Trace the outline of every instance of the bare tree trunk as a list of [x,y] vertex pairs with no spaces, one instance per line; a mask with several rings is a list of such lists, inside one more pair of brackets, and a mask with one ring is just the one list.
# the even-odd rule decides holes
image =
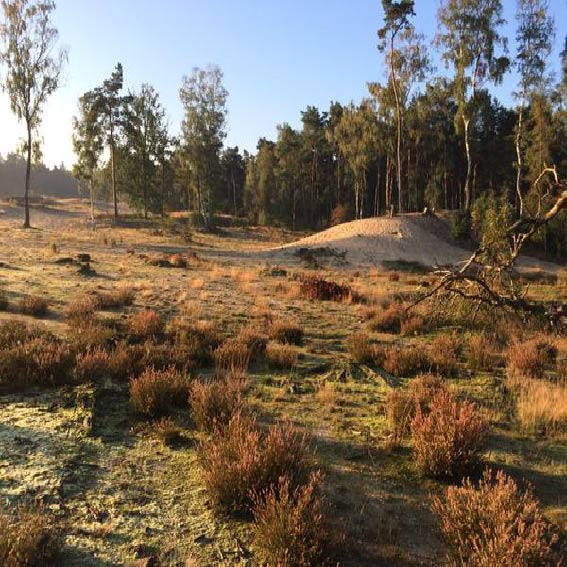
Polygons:
[[469,131],[470,119],[463,118],[464,129],[465,137],[465,144],[467,164],[467,170],[464,189],[464,193],[465,201],[464,206],[465,210],[469,210],[470,206],[470,195],[471,187],[470,187],[472,172],[472,163],[470,146]]
[[27,150],[26,173],[25,181],[24,202],[24,228],[30,228],[29,194],[30,184],[31,171],[32,133],[31,126],[29,121],[27,121]]
[[89,185],[90,201],[90,205],[91,221],[93,229],[94,231],[95,223],[95,219],[94,200],[93,181],[92,177],[92,173],[91,172],[91,176],[89,179]]
[[114,216],[116,220],[118,217],[118,202],[117,198],[116,177],[115,150],[115,146],[113,128],[112,119],[111,117],[110,128],[110,147],[111,169],[112,187],[113,197]]
[[390,70],[394,95],[395,99],[396,107],[397,137],[397,173],[398,195],[398,201],[399,213],[403,212],[403,193],[402,182],[401,159],[401,150],[402,122],[401,109],[398,91],[397,79],[394,70],[394,66],[393,55],[395,34],[392,34],[390,46]]
[[523,115],[525,100],[525,89],[523,89],[518,118],[518,122],[515,141],[516,146],[517,164],[516,189],[517,198],[518,200],[517,205],[519,209],[520,218],[523,214],[523,199],[521,189],[521,179],[523,160],[521,148],[521,139],[523,123]]

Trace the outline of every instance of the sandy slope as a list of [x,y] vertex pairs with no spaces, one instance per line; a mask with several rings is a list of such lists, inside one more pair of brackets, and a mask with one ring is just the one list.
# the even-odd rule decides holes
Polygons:
[[349,262],[357,264],[371,264],[378,265],[385,261],[403,260],[417,262],[430,266],[454,264],[467,258],[470,253],[466,250],[450,243],[446,224],[442,219],[417,215],[405,215],[400,217],[390,218],[369,218],[341,224],[293,243],[286,245],[281,249],[288,249],[329,247],[341,253],[346,252],[346,258]]

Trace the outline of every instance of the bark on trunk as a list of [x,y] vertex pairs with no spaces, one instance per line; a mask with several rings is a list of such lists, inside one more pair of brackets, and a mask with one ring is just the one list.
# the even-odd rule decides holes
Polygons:
[[31,152],[32,136],[31,127],[28,122],[27,129],[27,151],[26,174],[25,180],[24,203],[24,228],[30,228],[29,196],[30,181],[31,171]]

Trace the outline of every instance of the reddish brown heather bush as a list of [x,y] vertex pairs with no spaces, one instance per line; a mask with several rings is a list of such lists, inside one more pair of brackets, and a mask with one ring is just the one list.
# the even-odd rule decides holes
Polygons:
[[8,320],[0,323],[0,349],[7,349],[32,339],[38,338],[43,335],[51,335],[36,327],[30,327],[25,323],[21,321],[12,320]]
[[112,356],[108,351],[100,347],[96,347],[89,351],[76,354],[75,375],[78,382],[97,381],[112,376],[111,360]]
[[187,258],[180,254],[174,254],[169,257],[169,261],[172,267],[181,268],[187,268],[188,264]]
[[238,373],[243,373],[247,372],[251,359],[251,351],[246,344],[235,339],[229,339],[212,352],[216,370],[220,374],[229,372]]
[[450,486],[447,490],[445,499],[434,497],[433,508],[439,519],[441,531],[449,550],[448,560],[452,567],[557,567],[562,563],[553,550],[557,538],[542,513],[538,502],[529,490],[521,491],[514,480],[498,470],[495,475],[487,469],[477,487],[467,478],[462,487]]
[[259,494],[254,495],[254,534],[256,554],[261,564],[283,567],[316,567],[334,564],[328,559],[332,540],[324,499],[321,493],[322,475],[318,473],[313,473],[306,484],[294,487],[290,479],[283,477],[279,479],[278,484]]
[[487,425],[476,410],[474,404],[467,401],[459,402],[449,391],[441,390],[435,394],[429,405],[429,412],[422,411],[420,407],[416,406],[416,415],[410,425],[413,444],[413,451],[417,466],[423,474],[437,478],[452,478],[461,477],[470,471],[478,462],[479,454],[483,447],[487,431]]
[[306,479],[308,450],[306,437],[296,431],[290,423],[285,422],[273,425],[264,436],[257,426],[254,418],[237,413],[230,421],[224,430],[218,430],[210,437],[203,440],[199,447],[199,455],[204,471],[204,481],[213,504],[218,509],[232,513],[249,512],[253,505],[252,494],[259,494],[277,485],[280,477],[288,477],[294,488]]
[[388,275],[388,280],[392,282],[398,282],[400,279],[400,274],[397,272],[389,272]]
[[130,287],[125,286],[123,287],[119,287],[111,291],[100,293],[95,296],[98,302],[98,307],[101,309],[119,309],[132,304],[135,298],[135,291]]
[[350,356],[353,361],[362,364],[372,362],[372,347],[369,335],[362,332],[358,332],[351,335],[347,338],[346,345],[347,350]]
[[383,365],[384,370],[398,377],[409,377],[422,372],[429,372],[431,365],[428,353],[425,347],[421,345],[400,347],[392,346],[385,349],[385,355]]
[[146,367],[141,365],[141,361],[143,357],[143,347],[140,345],[129,345],[125,342],[120,342],[111,353],[109,364],[109,368],[112,378],[125,380],[136,375]]
[[532,339],[522,342],[516,340],[511,343],[506,354],[507,372],[509,383],[513,386],[520,385],[524,378],[540,379],[544,377],[546,366],[556,358],[557,354],[557,350],[555,344],[545,337],[537,337]]
[[246,344],[251,354],[252,360],[264,354],[268,340],[266,336],[255,329],[251,327],[245,327],[238,332],[237,340],[242,343]]
[[186,373],[196,366],[196,360],[192,351],[185,345],[173,343],[156,343],[153,339],[148,339],[141,345],[136,345],[137,368],[141,371],[150,366],[156,369],[161,370],[172,367],[181,372]]
[[5,567],[47,567],[55,564],[59,551],[59,541],[53,526],[41,509],[26,509],[22,507],[18,507],[11,512],[0,511],[0,566]]
[[430,374],[423,374],[411,381],[407,389],[396,388],[389,392],[386,399],[386,415],[388,423],[393,434],[396,439],[402,439],[409,431],[411,422],[415,416],[417,405],[421,410],[425,414],[429,412],[431,401],[438,392],[446,388],[444,383],[441,377]]
[[134,336],[140,338],[146,338],[162,336],[165,330],[165,323],[163,318],[159,313],[154,310],[148,309],[134,314],[129,322],[130,333]]
[[189,401],[191,409],[191,416],[200,430],[211,433],[220,428],[225,428],[233,417],[238,413],[243,411],[242,393],[245,386],[244,382],[236,378],[228,377],[228,378],[206,381],[199,380],[192,383]]
[[179,442],[181,438],[181,428],[175,424],[175,422],[169,417],[165,417],[157,420],[153,423],[153,430],[157,437],[167,446],[172,446]]
[[73,356],[69,346],[52,335],[46,333],[45,335],[30,339],[23,343],[19,343],[7,349],[0,350],[0,389],[5,389],[11,391],[17,391],[33,386],[56,386],[72,382],[71,371],[73,364]]
[[28,295],[21,298],[19,304],[19,310],[21,313],[35,317],[41,317],[46,315],[49,309],[49,305],[48,301],[44,298],[36,295]]
[[299,325],[292,323],[287,323],[281,320],[276,320],[269,326],[269,338],[283,344],[288,344],[301,345],[303,340],[304,331]]
[[440,334],[431,342],[429,353],[429,357],[432,371],[446,377],[453,377],[458,374],[459,366],[459,357],[462,351],[462,339],[456,334]]
[[393,303],[376,312],[370,323],[370,328],[375,331],[393,333],[400,333],[402,321],[404,317],[404,309],[402,303]]
[[301,280],[300,285],[300,293],[301,297],[314,300],[335,301],[342,301],[348,299],[351,295],[351,288],[347,285],[342,285],[335,282],[313,277],[309,277]]
[[419,335],[424,333],[429,330],[429,326],[426,320],[422,315],[414,313],[410,313],[403,316],[400,325],[400,330],[401,334],[408,336],[413,335]]
[[79,352],[83,351],[87,351],[97,347],[108,347],[115,335],[115,331],[110,328],[95,318],[90,321],[82,320],[82,324],[77,324],[67,335],[69,342],[74,350]]
[[95,312],[98,307],[98,301],[96,296],[92,295],[88,295],[76,299],[68,303],[66,307],[65,306],[64,316],[67,323],[72,326],[84,326],[89,324],[93,319]]
[[493,361],[495,354],[495,339],[490,337],[485,333],[470,335],[468,347],[469,346],[467,361],[470,368],[474,370],[491,370],[493,366]]
[[220,332],[216,323],[212,322],[200,322],[196,324],[188,324],[181,320],[176,320],[172,327],[172,332],[176,343],[186,350],[196,362],[205,364],[212,361],[212,352],[220,345],[222,341]]
[[130,400],[135,411],[150,417],[159,417],[171,413],[174,409],[186,406],[189,394],[190,384],[189,378],[172,368],[163,370],[157,370],[153,368],[147,368],[139,377],[130,379]]
[[339,202],[331,212],[331,225],[334,226],[345,222],[348,220],[349,216],[348,210],[346,206],[340,203]]
[[284,370],[291,370],[297,366],[298,358],[298,352],[292,345],[269,342],[266,348],[266,358],[270,365],[276,368]]

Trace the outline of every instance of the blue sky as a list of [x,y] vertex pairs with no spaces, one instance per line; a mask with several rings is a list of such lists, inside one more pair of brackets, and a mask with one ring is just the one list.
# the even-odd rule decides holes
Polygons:
[[[382,17],[379,0],[126,0],[58,0],[54,20],[60,32],[61,44],[69,49],[69,58],[63,86],[50,100],[46,108],[42,129],[44,160],[50,166],[61,163],[72,165],[71,123],[79,95],[104,81],[118,60],[124,65],[125,87],[136,90],[145,82],[152,84],[160,93],[162,102],[167,110],[172,131],[177,132],[182,115],[178,94],[182,76],[190,73],[193,67],[216,63],[223,69],[229,96],[228,144],[253,151],[260,136],[275,138],[277,124],[288,122],[297,128],[300,124],[300,111],[310,104],[326,109],[332,99],[342,102],[357,101],[367,94],[366,82],[384,79],[381,55],[376,50],[376,32]],[[0,97],[0,153],[4,155],[15,148],[23,130],[10,114],[7,98],[3,93]],[[416,0],[416,28],[431,39],[436,32],[436,12],[440,0]],[[559,70],[559,54],[567,29],[567,0],[548,0],[556,20],[557,33],[554,54],[549,62]],[[508,25],[505,29],[513,48],[515,0],[503,0]],[[496,94],[504,103],[510,103],[516,77],[510,73]]]

